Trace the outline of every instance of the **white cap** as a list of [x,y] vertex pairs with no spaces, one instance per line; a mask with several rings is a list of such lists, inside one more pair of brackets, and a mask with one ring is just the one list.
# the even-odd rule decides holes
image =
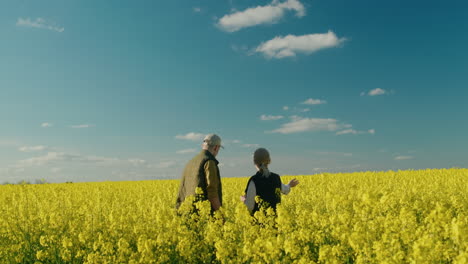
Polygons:
[[206,135],[203,141],[203,142],[209,146],[214,146],[218,145],[222,148],[224,148],[221,144],[221,139],[218,135],[214,134],[209,134],[207,135]]

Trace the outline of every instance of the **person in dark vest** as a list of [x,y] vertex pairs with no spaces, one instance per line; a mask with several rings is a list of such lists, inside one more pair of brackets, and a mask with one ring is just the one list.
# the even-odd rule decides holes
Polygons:
[[183,172],[176,202],[176,208],[179,208],[182,203],[187,197],[196,195],[196,189],[200,188],[202,192],[200,195],[197,195],[197,201],[202,200],[210,200],[212,211],[218,210],[222,205],[222,189],[220,175],[218,165],[219,161],[215,158],[222,147],[221,142],[221,138],[215,134],[209,134],[204,138],[201,152],[188,162]]
[[[300,181],[293,179],[287,184],[282,183],[279,175],[269,171],[268,166],[271,161],[269,152],[264,148],[258,148],[254,153],[253,160],[258,172],[250,178],[247,184],[244,196],[241,196],[241,199],[247,207],[249,211],[253,214],[261,208],[264,207],[271,207],[276,211],[277,204],[281,202],[281,194],[288,194],[292,188],[298,185]],[[257,195],[261,200],[260,205],[255,198]]]

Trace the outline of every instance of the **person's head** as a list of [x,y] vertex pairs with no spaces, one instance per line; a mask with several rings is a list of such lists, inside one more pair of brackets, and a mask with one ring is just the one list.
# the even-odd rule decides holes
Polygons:
[[218,135],[214,134],[209,134],[204,138],[202,146],[203,149],[208,151],[215,156],[218,154],[220,148],[223,148],[221,144],[221,139]]
[[263,176],[267,177],[270,173],[268,169],[268,165],[269,165],[271,161],[269,151],[264,148],[258,148],[254,153],[253,160],[255,165],[257,169],[258,170],[262,172]]

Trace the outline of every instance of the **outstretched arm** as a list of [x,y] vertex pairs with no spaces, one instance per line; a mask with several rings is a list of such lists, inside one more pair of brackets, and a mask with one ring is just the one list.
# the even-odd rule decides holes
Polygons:
[[290,187],[294,187],[298,185],[299,183],[299,181],[298,180],[294,178],[295,179],[290,180],[288,184]]
[[283,184],[282,182],[281,187],[281,192],[284,194],[289,194],[290,191],[292,187],[294,187],[298,185],[299,183],[300,182],[296,179],[292,179],[288,184]]

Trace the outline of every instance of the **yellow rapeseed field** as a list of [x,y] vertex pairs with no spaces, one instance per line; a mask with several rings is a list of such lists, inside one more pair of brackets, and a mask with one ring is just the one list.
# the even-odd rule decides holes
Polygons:
[[[434,169],[432,170],[347,173],[297,176],[301,183],[283,198],[275,218],[270,211],[257,213],[253,218],[239,199],[249,178],[223,178],[224,205],[220,213],[210,217],[208,203],[199,203],[200,214],[189,214],[185,206],[178,215],[174,208],[179,180],[163,180],[128,182],[75,183],[28,185],[0,185],[0,263],[373,263],[468,263],[468,169]],[[293,176],[283,176],[285,184]]]

